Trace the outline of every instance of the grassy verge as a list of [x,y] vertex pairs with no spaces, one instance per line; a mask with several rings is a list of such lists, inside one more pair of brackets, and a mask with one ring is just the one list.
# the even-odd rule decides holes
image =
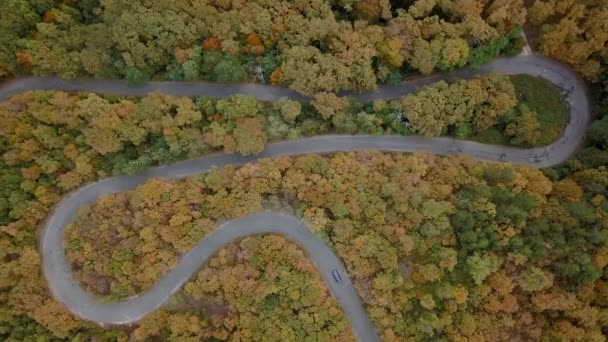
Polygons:
[[545,79],[528,75],[515,75],[510,77],[515,87],[518,99],[521,103],[527,105],[529,109],[537,113],[541,131],[541,136],[539,145],[549,144],[557,139],[562,133],[567,125],[568,113],[566,102],[556,87]]
[[511,80],[514,85],[519,103],[519,109],[515,113],[505,116],[505,121],[509,120],[516,120],[522,107],[526,107],[531,111],[536,113],[538,121],[540,125],[540,137],[537,143],[533,145],[516,145],[511,142],[511,138],[505,135],[504,130],[507,122],[504,122],[483,132],[477,134],[470,139],[483,143],[507,145],[526,147],[547,145],[557,140],[564,130],[567,124],[568,116],[568,109],[565,101],[560,92],[553,84],[542,78],[524,74],[510,76]]
[[504,131],[497,127],[492,127],[484,131],[480,132],[469,138],[466,138],[466,140],[471,140],[486,144],[511,146],[515,146],[511,142],[510,138],[504,134]]

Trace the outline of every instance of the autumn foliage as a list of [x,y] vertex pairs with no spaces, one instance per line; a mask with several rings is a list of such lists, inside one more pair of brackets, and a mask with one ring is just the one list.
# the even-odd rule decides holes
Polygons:
[[[294,208],[311,230],[328,242],[345,263],[354,284],[384,340],[404,341],[426,338],[456,340],[507,340],[512,336],[533,340],[549,336],[558,339],[571,339],[572,328],[586,340],[595,340],[601,337],[607,308],[602,303],[606,288],[603,274],[608,258],[608,228],[606,198],[596,192],[581,192],[592,182],[605,182],[606,170],[598,170],[594,177],[581,173],[563,181],[552,182],[539,171],[528,167],[478,162],[466,157],[437,157],[422,153],[410,155],[363,152],[325,156],[311,155],[265,160],[239,168],[229,167],[180,181],[153,180],[132,192],[113,195],[100,200],[80,213],[66,238],[72,260],[80,258],[88,269],[75,265],[76,274],[83,283],[101,276],[98,272],[111,265],[114,270],[127,268],[135,273],[130,277],[109,275],[110,293],[124,295],[116,290],[125,287],[146,287],[161,275],[154,270],[169,268],[169,264],[148,255],[175,256],[175,245],[189,246],[206,233],[179,219],[173,212],[182,210],[186,217],[202,217],[210,222],[236,218],[267,208],[287,210]],[[250,278],[257,279],[256,267],[266,271],[264,278],[276,279],[273,284],[284,284],[273,276],[276,267],[261,266],[259,259],[243,251],[240,246],[224,249],[185,289],[185,301],[225,302],[243,323],[250,314],[238,307],[260,307],[279,299],[271,293],[260,294],[267,285],[249,287]],[[134,221],[122,226],[124,238],[112,240],[93,238],[88,231],[94,227],[107,227],[109,237],[115,236],[112,220],[147,215],[147,207],[133,206],[148,198],[157,206],[151,213],[168,213],[178,224],[171,230],[197,232],[193,235],[179,235],[170,244],[165,239],[166,224],[162,221],[144,226]],[[303,269],[312,271],[303,254],[290,254],[298,266],[285,272],[285,276],[294,277]],[[285,249],[283,239],[274,237],[264,240],[265,252],[277,259],[271,248]],[[124,259],[121,246],[130,243],[131,259]],[[257,294],[232,296],[237,287]],[[116,207],[126,211],[113,216]],[[227,326],[217,320],[220,331]],[[90,246],[85,248],[78,242],[86,241]],[[234,277],[246,277],[239,282]]]
[[257,33],[253,32],[249,34],[248,33],[246,40],[249,45],[254,46],[258,45],[262,45],[262,42],[260,37]]
[[180,181],[153,180],[130,192],[102,198],[81,211],[68,230],[66,251],[75,276],[87,290],[110,301],[143,291],[174,265],[179,256],[223,221],[267,208],[294,211],[343,258],[360,296],[385,341],[434,340],[473,341],[527,340],[603,341],[608,330],[607,227],[608,149],[607,75],[608,10],[605,1],[536,0],[526,9],[523,1],[405,1],[370,0],[348,1],[171,1],[8,1],[0,3],[0,77],[24,74],[106,78],[232,81],[255,81],[289,86],[316,99],[311,107],[284,100],[270,105],[242,95],[220,100],[204,98],[189,99],[153,94],[141,99],[55,92],[29,92],[0,103],[0,341],[255,340],[278,334],[280,340],[353,340],[346,321],[305,255],[292,244],[277,236],[252,237],[229,245],[216,255],[170,304],[129,329],[101,328],[75,318],[48,295],[36,246],[36,231],[52,208],[68,191],[105,176],[140,172],[150,167],[219,150],[255,155],[267,141],[326,133],[453,135],[469,139],[481,129],[497,130],[513,144],[528,145],[551,142],[561,131],[539,119],[546,115],[520,93],[537,94],[500,76],[438,84],[401,99],[364,104],[334,95],[335,91],[372,89],[379,83],[398,83],[403,76],[484,63],[502,53],[516,53],[521,44],[518,28],[528,20],[539,29],[538,51],[568,63],[593,84],[597,118],[589,131],[588,145],[572,160],[543,172],[525,167],[477,162],[465,157],[363,153],[281,158],[233,168],[229,167]]
[[274,70],[271,75],[271,83],[275,85],[281,84],[282,80],[282,72],[280,68],[278,68]]
[[32,67],[31,58],[27,51],[23,50],[20,50],[15,53],[17,61],[20,64],[27,69],[31,69]]
[[221,43],[219,39],[216,37],[212,36],[203,40],[203,44],[202,45],[204,49],[204,50],[208,51],[213,50],[217,50],[221,49]]
[[[194,79],[269,82],[271,72],[280,66],[283,74],[282,83],[310,96],[318,91],[363,90],[374,89],[377,83],[397,83],[405,72],[427,73],[453,69],[469,63],[476,64],[480,48],[485,59],[489,59],[518,46],[518,28],[525,23],[526,10],[522,0],[498,1],[491,4],[478,0],[464,2],[420,0],[399,4],[384,0],[315,1],[305,5],[291,1],[209,1],[194,4],[187,0],[175,0],[170,3],[135,0],[127,4],[114,0],[80,2],[76,1],[39,1],[34,4],[24,0],[12,1],[2,8],[3,15],[0,19],[0,47],[0,64],[9,65],[11,73],[19,71],[17,51],[24,49],[29,54],[31,66],[25,71],[38,75],[57,75],[64,78],[74,78],[79,76],[114,77],[137,81],[148,79],[190,80]],[[201,47],[203,53],[185,63],[182,55],[175,55],[176,49],[195,49]],[[230,77],[218,75],[232,69],[242,69]]]
[[186,303],[192,302],[208,307],[208,328],[204,330],[205,335],[224,340],[241,336],[245,339],[262,340],[271,336],[282,336],[282,339],[304,340],[308,337],[315,336],[318,340],[355,341],[350,326],[337,302],[330,294],[327,287],[306,255],[292,243],[282,237],[274,235],[263,235],[243,239],[224,248],[189,282],[185,285],[181,299]]

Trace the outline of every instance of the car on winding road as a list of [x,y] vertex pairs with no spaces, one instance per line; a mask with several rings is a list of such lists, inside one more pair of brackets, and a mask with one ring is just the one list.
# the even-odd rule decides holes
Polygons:
[[342,281],[339,271],[337,269],[333,269],[335,270],[332,270],[332,275],[334,279],[337,283],[341,283]]

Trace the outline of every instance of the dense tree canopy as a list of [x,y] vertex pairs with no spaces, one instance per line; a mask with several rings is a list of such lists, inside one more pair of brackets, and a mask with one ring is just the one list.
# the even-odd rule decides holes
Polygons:
[[293,244],[279,236],[264,235],[244,239],[222,248],[182,290],[171,298],[166,308],[148,316],[130,333],[131,340],[144,341],[151,339],[206,341],[262,341],[267,340],[296,341],[312,340],[345,342],[355,341],[348,323],[334,299],[330,296],[325,284],[316,272],[315,266],[307,260],[306,255]]
[[501,142],[524,146],[549,143],[560,134],[565,118],[555,91],[536,80],[495,75],[436,85],[401,99],[364,104],[334,95],[335,91],[371,89],[378,83],[396,83],[411,73],[428,73],[488,62],[497,55],[515,53],[522,43],[518,33],[526,18],[539,29],[538,48],[542,53],[567,62],[592,83],[597,119],[590,127],[588,145],[566,164],[542,172],[525,167],[476,162],[464,157],[359,153],[266,160],[236,169],[229,167],[177,182],[155,179],[130,192],[104,197],[84,209],[67,231],[67,254],[75,276],[88,291],[111,300],[139,293],[175,265],[176,259],[217,226],[217,222],[268,208],[293,209],[345,262],[356,287],[384,340],[562,340],[603,341],[608,330],[608,205],[607,74],[608,10],[605,1],[535,0],[526,11],[523,0],[482,1],[388,0],[240,1],[0,0],[0,79],[26,74],[126,79],[136,83],[147,79],[249,81],[285,85],[315,98],[311,106],[283,99],[271,104],[241,95],[222,100],[183,98],[154,94],[141,99],[55,92],[29,92],[0,105],[0,341],[254,340],[276,333],[283,340],[353,340],[346,321],[305,255],[296,246],[277,236],[253,237],[228,245],[165,307],[130,329],[104,329],[76,319],[48,295],[40,268],[40,257],[36,249],[36,229],[65,193],[87,182],[111,175],[140,172],[151,166],[200,155],[214,149],[245,154],[259,153],[267,141],[329,132],[449,135],[485,141],[497,131]]
[[601,74],[605,72],[605,68],[608,63],[608,48],[606,44],[608,40],[608,4],[603,1],[536,0],[530,10],[529,16],[532,23],[537,25],[544,24],[539,47],[542,53],[562,60],[572,65],[579,73],[592,80],[598,80]]
[[377,82],[398,82],[403,74],[413,71],[429,73],[435,70],[449,70],[469,63],[478,64],[519,45],[518,28],[524,24],[526,11],[521,0],[511,0],[488,3],[480,0],[467,1],[465,5],[452,1],[411,1],[409,7],[392,11],[389,0],[321,0],[309,2],[295,1],[237,1],[177,0],[160,2],[145,0],[130,1],[106,0],[97,1],[9,0],[1,5],[3,15],[0,19],[0,77],[29,72],[40,75],[58,75],[67,79],[82,75],[123,78],[136,82],[153,77],[181,80],[204,79],[224,82],[250,80],[259,82],[285,84],[303,93],[374,88]]
[[422,135],[435,136],[446,134],[450,126],[456,126],[464,124],[472,125],[476,131],[482,131],[496,125],[500,116],[504,115],[514,110],[517,100],[513,85],[507,76],[499,75],[492,75],[487,77],[482,77],[468,81],[462,81],[449,85],[444,82],[440,82],[435,85],[424,89],[413,95],[405,96],[399,101],[395,103],[398,109],[403,111],[414,132]]
[[[334,298],[330,295],[325,283],[316,272],[316,268],[296,246],[279,236],[264,235],[244,239],[238,243],[231,244],[220,251],[195,278],[185,285],[181,300],[203,306],[207,305],[212,313],[209,320],[209,335],[219,339],[262,341],[271,337],[277,340],[288,341],[317,340],[354,341],[350,326]],[[228,306],[223,313],[216,303],[221,303]]]
[[[199,216],[210,222],[238,217],[267,208],[294,208],[314,232],[327,241],[344,261],[355,286],[383,338],[388,341],[433,339],[466,340],[476,339],[503,340],[513,336],[534,340],[546,337],[569,340],[574,332],[583,340],[599,340],[606,325],[607,306],[603,298],[608,246],[608,202],[603,194],[585,189],[597,182],[607,185],[606,168],[576,173],[572,178],[553,182],[537,170],[527,167],[477,162],[464,157],[441,158],[423,154],[408,155],[368,152],[341,154],[325,157],[315,155],[267,160],[237,168],[229,167],[180,181],[153,180],[132,192],[113,195],[98,201],[80,213],[67,236],[71,260],[81,260],[88,268],[73,264],[78,279],[83,282],[101,275],[107,267],[132,269],[136,273],[129,279],[109,273],[103,273],[113,285],[108,291],[119,295],[120,285],[144,285],[157,276],[156,270],[169,267],[159,257],[175,255],[176,245],[192,244],[205,231],[190,228]],[[222,290],[220,298],[234,298],[246,308],[257,307],[260,296],[251,295],[237,299],[225,292],[230,288],[233,267],[240,267],[239,275],[259,265],[259,259],[249,256],[242,260],[237,248],[231,247],[232,253],[221,253],[213,271],[202,271],[197,280],[186,287],[186,294],[206,298],[204,294]],[[115,239],[113,244],[90,236],[91,227],[104,227],[103,235],[116,236],[112,215],[117,207],[126,210],[120,217],[141,217],[148,209],[136,206],[140,198],[149,198],[147,189],[156,191],[152,201],[161,207],[153,211],[173,215],[169,224],[183,221],[182,214],[170,214],[181,209],[192,219],[175,230],[186,229],[197,235],[177,234],[171,242],[163,241],[168,224],[157,221],[142,228],[137,222],[125,222],[121,227],[123,239]],[[123,260],[123,243],[130,243],[131,260]],[[237,309],[241,321],[248,321],[249,310]],[[87,241],[90,247],[83,247],[75,241]],[[147,263],[144,268],[137,265],[143,257]],[[124,204],[106,205],[109,201],[119,201]]]
[[[201,155],[210,150],[220,148],[227,152],[237,152],[245,155],[259,153],[268,141],[329,132],[374,134],[385,133],[393,134],[454,135],[466,138],[491,128],[512,136],[514,144],[533,145],[542,126],[529,124],[537,119],[526,105],[529,101],[516,95],[514,86],[507,76],[487,75],[470,80],[459,81],[449,85],[443,82],[423,89],[416,93],[389,102],[377,101],[372,104],[363,104],[346,97],[339,97],[332,93],[317,93],[311,106],[285,99],[272,103],[261,102],[252,97],[239,95],[223,99],[174,97],[155,93],[139,99],[45,91],[24,93],[0,105],[3,162],[7,165],[3,172],[23,175],[29,182],[27,187],[7,180],[7,193],[0,202],[0,214],[5,223],[20,216],[16,203],[35,196],[35,183],[44,180],[44,184],[67,191],[98,177],[112,174],[135,173],[153,165]],[[14,214],[7,213],[12,206]]]
[[[216,226],[217,220],[239,217],[269,206],[293,206],[310,224],[311,228],[331,242],[346,263],[372,316],[386,336],[409,338],[429,333],[428,329],[414,330],[416,317],[433,328],[433,336],[455,333],[445,319],[447,314],[443,287],[428,286],[448,280],[458,305],[486,323],[497,315],[480,312],[479,299],[470,294],[470,286],[484,286],[496,272],[502,272],[533,294],[566,289],[575,296],[578,287],[601,283],[603,268],[605,169],[579,170],[567,181],[553,183],[527,168],[488,168],[466,159],[360,154],[323,158],[315,156],[267,161],[237,169],[227,168],[177,183],[155,180],[132,193],[106,197],[82,212],[68,232],[68,256],[77,277],[90,292],[113,299],[139,293],[175,264],[176,258]],[[141,99],[42,91],[21,94],[0,105],[2,154],[0,206],[2,257],[1,336],[19,340],[26,336],[69,337],[79,332],[89,337],[125,338],[125,332],[98,329],[75,319],[47,295],[39,268],[39,257],[35,248],[35,229],[62,195],[86,182],[114,174],[135,173],[157,164],[195,156],[217,147],[243,153],[256,153],[266,140],[330,131],[408,134],[407,115],[397,106],[405,100],[364,104],[328,93],[317,95],[311,106],[285,100],[265,104],[245,95],[219,100],[204,98],[191,99],[153,94]],[[456,89],[486,89],[490,95],[500,90],[512,100],[511,87],[500,75],[440,86],[448,95]],[[552,321],[532,308],[536,334],[544,332]],[[178,321],[190,316],[180,313],[155,315]],[[531,261],[514,268],[508,265],[514,257]],[[571,259],[572,250],[590,252]],[[577,325],[568,313],[563,324]],[[161,329],[143,335],[172,334]],[[526,295],[515,295],[521,303],[529,303]],[[205,320],[203,315],[188,320]],[[395,298],[393,307],[384,306]],[[101,234],[88,234],[92,228]]]
[[[67,192],[87,182],[111,175],[140,172],[154,165],[200,155],[214,148],[222,148],[227,152],[257,153],[266,140],[332,131],[372,133],[408,133],[401,115],[385,102],[366,104],[329,95],[319,96],[312,107],[283,99],[272,104],[259,102],[250,97],[240,96],[219,100],[204,98],[193,99],[153,94],[141,99],[46,91],[22,93],[0,105],[0,116],[4,124],[0,127],[0,176],[2,180],[0,192],[0,243],[2,247],[0,313],[0,337],[20,340],[36,334],[42,338],[73,336],[78,330],[87,336],[125,336],[117,331],[98,329],[75,319],[47,295],[39,268],[39,256],[34,246],[36,229],[52,207]],[[112,222],[112,229],[94,239],[75,238],[68,254],[86,288],[101,295],[117,298],[143,290],[175,263],[176,258],[214,227],[217,217],[238,217],[261,208],[266,197],[246,190],[232,194],[226,187],[230,179],[218,172],[205,177],[204,188],[219,190],[216,202],[208,204],[208,216],[197,216],[199,202],[181,202],[175,211],[159,211],[159,205],[171,202],[190,190],[162,185],[143,187],[159,196],[155,201],[131,200],[122,203],[120,198],[106,198],[105,206],[124,214],[124,220]],[[271,191],[277,187],[277,177],[251,187]],[[89,223],[109,228],[103,221],[108,218],[91,216]],[[147,243],[167,250],[160,255],[142,246]],[[147,214],[129,219],[128,211],[147,210]],[[237,197],[231,205],[223,203],[222,196]],[[165,228],[137,230],[153,223]],[[127,277],[129,271],[142,274],[137,278]],[[335,206],[336,214],[343,213],[342,206]],[[91,264],[90,259],[96,259],[99,265]],[[273,171],[274,178],[283,172]]]

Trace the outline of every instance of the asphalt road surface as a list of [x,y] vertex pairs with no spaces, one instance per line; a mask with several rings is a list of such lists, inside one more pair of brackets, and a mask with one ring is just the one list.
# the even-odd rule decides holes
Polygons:
[[[340,303],[351,324],[356,337],[363,342],[380,340],[340,261],[322,241],[317,238],[294,217],[284,214],[265,212],[225,223],[216,231],[199,242],[196,247],[182,257],[176,269],[167,273],[149,290],[133,298],[117,303],[100,303],[79,287],[72,277],[64,252],[65,246],[63,237],[65,226],[73,220],[79,209],[103,195],[131,190],[152,177],[180,178],[203,173],[216,166],[239,165],[264,158],[311,153],[327,153],[345,151],[376,150],[398,152],[429,151],[436,154],[466,154],[481,160],[500,161],[544,167],[555,165],[565,161],[582,143],[590,117],[585,85],[571,69],[560,63],[540,56],[521,56],[510,59],[501,58],[478,69],[465,69],[451,73],[418,78],[393,87],[383,86],[372,92],[348,94],[366,101],[381,98],[386,99],[395,98],[412,92],[421,87],[437,81],[472,77],[478,74],[493,72],[542,76],[560,88],[570,107],[569,122],[561,138],[549,146],[527,149],[522,149],[482,144],[448,138],[429,138],[414,136],[363,136],[327,135],[269,144],[261,154],[247,157],[217,153],[191,160],[154,168],[137,175],[108,178],[82,187],[64,198],[48,218],[40,238],[43,271],[52,295],[78,317],[102,324],[134,324],[148,313],[160,307],[218,250],[228,242],[249,235],[263,233],[277,233],[286,236],[304,249],[315,264],[330,290]],[[202,82],[148,82],[133,88],[122,81],[98,80],[82,80],[66,81],[55,78],[27,77],[0,85],[0,100],[20,92],[31,90],[85,91],[98,93],[142,96],[154,91],[183,96],[203,95],[221,97],[237,94],[250,94],[262,100],[274,100],[284,96],[306,102],[306,97],[285,88],[253,84],[222,84]],[[330,274],[333,269],[339,270],[344,281],[338,285]]]

